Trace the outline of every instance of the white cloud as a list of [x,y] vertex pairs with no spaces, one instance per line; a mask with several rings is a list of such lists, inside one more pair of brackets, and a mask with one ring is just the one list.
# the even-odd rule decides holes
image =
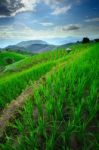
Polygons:
[[86,19],[85,22],[99,22],[99,17],[94,18]]
[[[24,6],[22,9],[22,11],[31,11],[35,10],[36,6],[37,6],[38,0],[21,0],[21,2]],[[20,10],[21,12],[21,9]]]
[[51,22],[43,22],[39,24],[41,24],[41,25],[46,27],[55,25]]
[[5,14],[1,14],[0,18],[3,17],[1,18],[14,16],[18,13],[28,11],[35,11],[33,12],[37,11],[37,5],[41,3],[43,3],[49,6],[50,8],[53,12],[50,14],[55,15],[57,15],[62,14],[66,12],[71,9],[72,4],[68,4],[66,0],[66,3],[65,0],[15,0],[12,4],[12,0],[5,0],[5,8],[8,10],[10,11],[8,12],[3,13]]
[[[25,25],[26,24],[19,23],[21,24],[15,24],[8,26],[0,26],[0,40],[7,40],[5,39],[9,40],[11,39],[16,40],[20,40],[18,39],[24,40],[39,39],[48,38],[52,37],[65,36],[66,34],[67,33],[62,30],[63,26],[59,27],[59,26],[54,27],[53,25],[51,28],[48,28],[45,30],[46,29],[42,30],[44,29],[40,30],[36,30]],[[47,25],[49,25],[48,23]],[[67,34],[68,36],[68,33]]]
[[[64,0],[43,0],[45,4],[49,6],[53,11],[51,14],[53,15],[57,15],[66,13],[67,11],[71,9],[72,5],[71,4],[67,4],[67,6],[65,3],[66,6],[64,6],[64,1],[66,3]],[[60,7],[60,5],[61,5],[61,6]]]
[[[93,24],[89,25],[90,24],[86,25],[74,24],[70,24],[62,26],[51,26],[51,28],[47,28],[45,31],[45,29],[37,30],[29,27],[24,24],[20,23],[21,24],[16,24],[15,22],[15,24],[8,26],[0,26],[0,40],[7,40],[5,39],[9,40],[13,39],[14,40],[25,40],[40,39],[53,37],[70,36],[82,36],[95,35],[99,35],[99,27],[97,25]],[[78,31],[77,28],[77,27],[80,27]]]
[[39,39],[46,38],[50,36],[54,36],[53,34],[49,34],[53,31],[49,30],[44,31],[46,30],[36,30],[29,27],[24,24],[19,23],[21,24],[16,24],[15,26],[15,24],[8,26],[0,26],[0,40],[4,40],[6,39],[11,40],[9,39],[17,40],[19,39],[24,40]]
[[56,7],[55,9],[51,14],[53,15],[57,15],[66,13],[67,11],[71,9],[71,5],[67,5],[69,6],[61,7]]
[[79,35],[83,37],[83,36],[94,35],[99,35],[99,26],[98,26],[94,24],[90,25],[86,25],[74,24],[70,24],[62,26],[58,26],[51,28],[50,34],[52,31],[53,35],[62,36],[78,36]]
[[23,5],[23,7],[17,10],[13,13],[12,12],[11,16],[14,16],[18,13],[28,11],[36,11],[36,7],[39,1],[40,0],[21,0],[21,2]]
[[0,15],[0,18],[6,18],[8,16],[2,15]]
[[[14,16],[18,13],[28,11],[36,11],[36,8],[37,4],[41,1],[39,0],[14,0],[12,3],[12,0],[5,0],[4,4],[2,4],[3,2],[1,4],[1,6],[4,5],[5,7],[5,9],[4,14],[1,14],[0,18],[9,17]],[[5,11],[8,10],[7,12]]]
[[43,0],[43,2],[47,5],[52,8],[57,8],[55,7],[61,3],[59,2],[61,2],[63,1],[55,0]]

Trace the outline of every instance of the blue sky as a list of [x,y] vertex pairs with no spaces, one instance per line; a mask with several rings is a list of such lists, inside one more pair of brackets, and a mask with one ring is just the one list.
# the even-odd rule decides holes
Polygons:
[[6,46],[7,45],[16,43],[20,41],[27,40],[39,39],[43,40],[55,38],[66,38],[70,37],[81,38],[84,36],[88,36],[92,38],[98,37],[99,33],[99,0],[47,0],[0,0],[0,47]]

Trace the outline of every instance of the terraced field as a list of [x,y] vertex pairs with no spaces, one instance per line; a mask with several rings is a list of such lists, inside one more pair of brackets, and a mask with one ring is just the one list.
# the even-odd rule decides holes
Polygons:
[[13,52],[9,52],[5,51],[4,52],[0,52],[0,67],[2,67],[13,63],[25,58],[27,56]]
[[3,150],[68,150],[98,150],[99,148],[99,95],[99,62],[98,58],[99,54],[99,44],[94,43],[92,44],[78,44],[71,47],[72,51],[68,54],[65,49],[58,49],[58,50],[40,54],[23,59],[8,66],[6,66],[0,76],[0,105],[1,109],[0,128],[0,143],[1,141],[0,149]]

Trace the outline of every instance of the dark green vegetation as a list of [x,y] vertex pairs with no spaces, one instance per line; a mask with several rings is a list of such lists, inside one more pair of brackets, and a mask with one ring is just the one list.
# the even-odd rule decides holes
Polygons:
[[84,37],[82,41],[83,45],[85,43],[89,43],[90,42],[89,38],[85,37]]
[[0,52],[0,67],[8,65],[18,61],[25,58],[25,56],[14,52],[10,52],[4,51],[5,52]]
[[[32,61],[26,61],[22,60],[15,64],[11,64],[17,66],[16,69],[19,67],[21,71],[10,70],[7,72],[5,72],[6,76],[1,76],[0,85],[0,104],[3,109],[5,104],[9,102],[14,98],[20,94],[21,92],[27,85],[32,84],[33,86],[33,91],[34,95],[33,98],[29,99],[11,122],[7,128],[4,135],[1,140],[1,149],[4,150],[68,150],[99,150],[99,121],[98,123],[99,117],[99,62],[98,58],[99,54],[99,43],[95,44],[79,44],[71,47],[72,51],[68,55],[65,50],[66,49],[37,55],[27,59]],[[22,62],[24,70],[17,64]],[[25,62],[27,67],[25,69],[24,67]],[[43,74],[43,78],[39,79]],[[33,82],[37,80],[39,82]],[[9,74],[9,76],[6,75]]]

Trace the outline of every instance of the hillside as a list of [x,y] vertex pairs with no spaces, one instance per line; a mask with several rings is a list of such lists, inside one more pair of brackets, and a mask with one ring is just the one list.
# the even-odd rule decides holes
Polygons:
[[2,52],[0,52],[0,66],[4,66],[14,63],[23,59],[27,57],[24,55],[19,54],[14,52],[10,52],[4,51]]
[[[65,49],[61,50],[57,50],[52,52],[48,52],[32,56],[24,59],[18,62],[12,64],[5,67],[5,69],[0,75],[0,92],[1,90],[0,99],[1,99],[0,104],[1,108],[4,107],[6,103],[10,101],[20,94],[25,87],[30,83],[40,78],[40,76],[44,74],[51,69],[51,68],[57,64],[57,60],[59,59],[63,59],[65,55],[66,57],[67,55]],[[9,86],[9,91],[8,89]],[[12,91],[13,89],[13,93]]]
[[0,129],[0,143],[1,141],[0,149],[4,150],[9,149],[19,150],[24,149],[45,150],[92,150],[98,150],[99,146],[98,142],[99,138],[99,121],[98,123],[99,115],[99,107],[98,103],[99,97],[99,77],[98,79],[99,71],[99,63],[98,59],[99,53],[99,43],[91,43],[89,44],[79,44],[69,45],[72,51],[68,53],[64,47],[62,49],[61,47],[54,51],[43,53],[25,58],[8,66],[5,67],[5,71],[1,72],[0,87],[0,104],[1,108]]

